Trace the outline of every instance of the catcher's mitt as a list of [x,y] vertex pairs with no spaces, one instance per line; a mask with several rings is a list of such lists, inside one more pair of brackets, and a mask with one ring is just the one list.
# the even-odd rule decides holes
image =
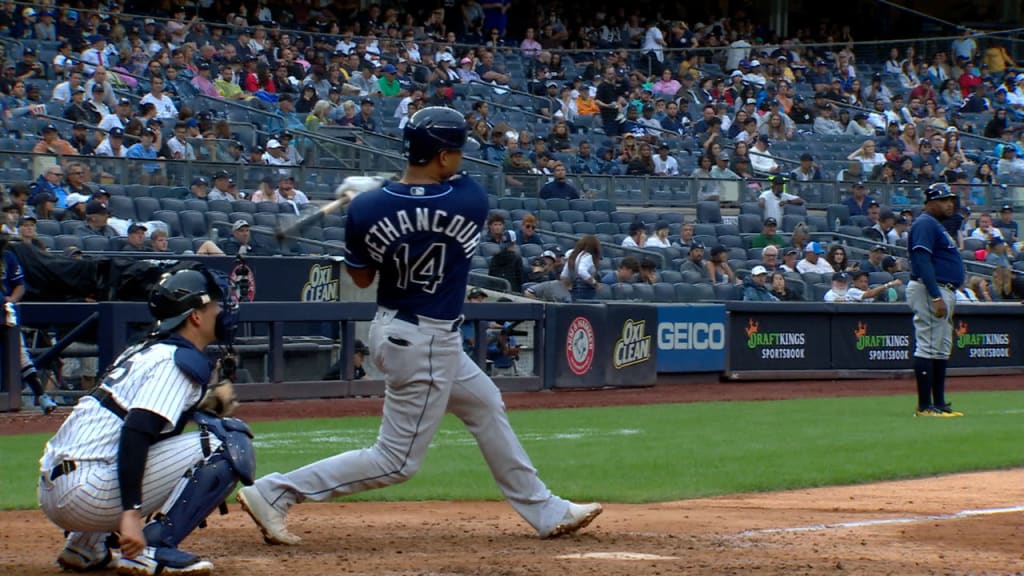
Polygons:
[[198,410],[213,414],[224,419],[233,415],[239,404],[231,381],[224,379],[211,385],[198,405]]

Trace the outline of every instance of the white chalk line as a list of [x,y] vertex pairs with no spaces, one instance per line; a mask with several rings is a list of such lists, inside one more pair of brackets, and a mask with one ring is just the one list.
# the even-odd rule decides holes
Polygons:
[[[348,445],[363,445],[371,443],[376,439],[377,430],[343,431],[318,429],[314,430],[259,434],[253,443],[258,448],[277,448],[286,447],[290,449],[317,444]],[[642,434],[642,430],[632,429],[603,430],[595,428],[576,428],[561,432],[525,433],[518,435],[521,441],[574,441],[599,437],[622,436],[633,436]],[[468,446],[475,445],[475,439],[463,430],[438,430],[431,447],[450,446]]]
[[760,529],[743,531],[735,537],[751,537],[764,535],[809,532],[839,529],[856,528],[883,525],[906,524],[922,522],[950,520],[1001,514],[1024,512],[1024,506],[1012,506],[1012,507],[966,510],[950,514],[928,515],[878,519],[824,524],[816,524],[794,527]]
[[608,560],[637,561],[651,561],[676,560],[680,558],[676,556],[668,556],[652,554],[622,551],[624,552],[595,552],[575,553],[556,556],[556,559],[585,559]]

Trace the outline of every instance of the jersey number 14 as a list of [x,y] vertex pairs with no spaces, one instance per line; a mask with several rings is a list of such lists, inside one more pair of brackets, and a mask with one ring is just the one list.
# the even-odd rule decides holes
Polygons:
[[[446,252],[446,245],[442,243],[432,243],[426,250],[419,254],[410,256],[410,247],[408,243],[402,243],[396,249],[393,257],[397,271],[397,287],[403,290],[409,289],[410,283],[421,285],[424,293],[433,294],[443,278]],[[410,261],[411,257],[415,257],[415,261]]]

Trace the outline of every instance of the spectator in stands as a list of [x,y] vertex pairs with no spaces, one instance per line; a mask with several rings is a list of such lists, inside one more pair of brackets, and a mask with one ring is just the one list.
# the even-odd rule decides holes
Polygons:
[[146,251],[150,251],[145,243],[147,228],[143,224],[133,223],[128,227],[125,245],[122,247],[122,251],[142,252]]
[[819,167],[815,162],[814,156],[808,153],[803,153],[800,157],[800,165],[789,174],[790,179],[800,182],[815,181],[822,181],[824,178]]
[[838,122],[833,117],[833,108],[831,103],[825,103],[822,107],[820,112],[813,122],[813,133],[821,135],[837,135],[843,133],[842,129]]
[[84,222],[86,219],[85,209],[92,195],[74,194],[72,193],[67,196],[66,202],[67,206],[60,218],[63,221],[68,221],[75,220]]
[[903,284],[902,280],[895,279],[879,285],[873,288],[869,287],[869,273],[861,270],[850,273],[852,280],[847,293],[855,298],[859,297],[859,301],[864,302],[882,301],[893,302],[897,302],[897,294],[894,289]]
[[375,105],[372,99],[366,98],[361,101],[360,112],[353,120],[353,126],[361,128],[369,132],[380,132],[380,128],[374,115],[374,109]]
[[779,266],[779,249],[777,246],[769,244],[762,249],[761,254],[761,264],[769,272],[773,272],[777,270]]
[[709,271],[707,264],[704,260],[705,249],[704,245],[697,241],[693,241],[683,246],[688,246],[689,250],[687,258],[680,266],[680,271],[684,273],[691,272],[696,274],[704,281],[710,281]]
[[168,235],[167,231],[161,228],[155,228],[150,234],[149,240],[150,246],[149,244],[150,251],[155,252],[165,253],[169,251],[168,244]]
[[151,81],[150,90],[140,101],[141,104],[152,103],[156,108],[156,117],[169,120],[176,120],[178,115],[178,110],[170,97],[165,94],[164,86],[165,84],[164,79],[160,77],[154,77]]
[[883,213],[880,213],[876,222],[864,231],[864,236],[872,241],[884,245],[890,245],[890,233],[894,230],[896,219],[895,214],[887,210]]
[[1017,152],[1016,147],[1008,145],[1003,147],[1001,157],[997,165],[997,173],[1000,179],[1005,179],[1009,177],[1016,177],[1024,175],[1024,159],[1019,158]]
[[51,100],[63,104],[67,104],[71,102],[73,93],[78,89],[83,87],[83,75],[81,71],[77,70],[73,70],[68,76],[67,80],[59,83],[53,88]]
[[[88,167],[84,163],[75,161],[67,164],[66,171],[66,184],[65,189],[68,194],[76,194],[88,196],[93,196],[94,190],[85,183],[88,178]],[[59,203],[58,206],[65,207]]]
[[34,188],[32,195],[43,193],[48,193],[57,199],[57,205],[61,207],[66,206],[67,191],[64,184],[64,169],[59,165],[54,165],[47,168],[39,177],[34,184]]
[[751,240],[751,248],[763,248],[770,245],[780,247],[785,245],[785,240],[777,233],[778,221],[773,217],[769,217],[764,220],[762,232],[760,233]]
[[669,155],[669,147],[667,143],[661,143],[658,148],[658,154],[653,157],[654,171],[654,176],[669,176],[674,177],[679,175],[678,163],[675,157]]
[[973,276],[969,278],[967,286],[970,291],[975,295],[976,302],[985,303],[989,303],[993,301],[991,288],[987,279],[981,276]]
[[11,206],[15,209],[18,219],[26,214],[28,200],[30,196],[30,189],[28,185],[18,182],[9,187],[8,192],[8,196]]
[[108,225],[109,213],[107,206],[103,203],[99,201],[93,200],[88,203],[86,207],[86,222],[89,233],[96,234],[110,238],[114,238],[119,235],[112,227]]
[[1012,245],[1016,245],[1018,238],[1018,224],[1013,218],[1013,207],[1009,204],[1004,204],[999,211],[999,218],[997,225],[1003,234],[1004,238]]
[[670,227],[667,221],[657,221],[654,227],[654,234],[647,238],[643,246],[646,248],[662,248],[662,249],[671,247],[671,243],[668,238]]
[[534,284],[527,287],[523,290],[523,295],[530,298],[547,301],[567,303],[572,302],[572,296],[560,279],[555,279]]
[[[204,176],[195,176],[192,181],[189,188],[189,193],[186,199],[189,200],[208,200],[209,192],[209,182]],[[256,202],[255,197],[253,202]]]
[[546,256],[543,254],[532,259],[525,278],[525,283],[535,283],[548,281],[556,278],[556,274],[553,268],[555,259],[553,253]]
[[626,247],[639,248],[644,246],[648,235],[646,227],[643,221],[635,220],[630,224],[629,231],[629,235],[621,241],[621,246]]
[[78,150],[80,155],[87,156],[94,155],[95,149],[88,136],[88,128],[84,123],[78,122],[72,126],[72,134],[69,143]]
[[598,159],[592,154],[591,143],[585,140],[580,142],[574,164],[574,168],[573,172],[577,174],[600,174],[600,167]]
[[679,244],[684,247],[688,247],[693,243],[694,229],[694,223],[684,221],[681,225],[680,229]]
[[1,228],[0,226],[0,234],[12,236],[18,236],[18,222],[20,218],[17,207],[13,204],[7,204],[3,206],[3,223]]
[[840,244],[833,244],[829,249],[826,255],[825,259],[830,265],[835,272],[845,272],[855,270],[859,268],[859,264],[855,262],[851,264],[848,260],[846,251],[844,246]]
[[751,165],[754,171],[760,174],[774,174],[779,172],[781,168],[769,152],[770,139],[766,136],[757,136],[754,140],[753,146],[749,154]]
[[18,237],[20,237],[23,243],[29,244],[37,238],[37,218],[31,214],[27,214],[18,220]]
[[646,142],[641,142],[638,147],[638,153],[635,157],[631,158],[626,167],[626,175],[655,175],[655,165],[650,144]]
[[278,203],[289,205],[297,216],[302,207],[309,203],[307,195],[301,190],[296,188],[294,178],[291,174],[280,176],[276,193],[278,199]]
[[54,211],[56,200],[54,196],[47,192],[40,192],[31,197],[32,209],[32,215],[41,220],[53,220],[55,215]]
[[770,178],[771,182],[771,188],[761,193],[758,198],[758,202],[762,210],[765,221],[772,218],[777,223],[783,217],[783,207],[787,205],[804,205],[804,200],[798,196],[789,193],[784,191],[786,180],[783,176],[774,176]]
[[62,139],[55,124],[49,124],[42,128],[42,140],[36,143],[32,151],[37,154],[74,155],[78,155],[78,151],[66,140]]
[[860,263],[859,269],[866,272],[882,272],[882,261],[887,254],[885,246],[879,244],[872,247],[868,254],[868,258]]
[[[134,144],[127,149],[125,157],[130,159],[151,160],[158,159],[158,149],[154,144],[156,137],[156,133],[153,129],[147,128],[140,133],[140,141]],[[166,183],[166,178],[163,172],[163,165],[158,162],[142,162],[132,167],[140,167],[142,171],[139,175],[140,183],[146,185],[160,185]]]
[[788,288],[785,281],[784,272],[778,271],[771,274],[771,294],[779,301],[803,301],[803,296]]
[[580,198],[580,195],[576,188],[568,181],[566,168],[562,162],[556,162],[552,169],[554,178],[543,186],[538,193],[539,197],[543,199],[562,198],[570,200]]
[[536,216],[528,213],[524,215],[521,224],[521,229],[516,236],[516,241],[518,245],[533,244],[544,245],[537,233],[538,220]]
[[728,249],[720,245],[712,247],[710,255],[710,259],[706,262],[707,276],[712,284],[733,284],[737,283],[737,278],[727,260],[729,254]]
[[475,70],[477,74],[482,81],[505,87],[509,85],[510,76],[500,71],[496,66],[494,60],[494,53],[489,50],[484,50],[480,55],[480,61]]
[[859,290],[850,288],[851,276],[845,272],[834,272],[831,277],[831,289],[824,294],[823,301],[832,303],[839,302],[860,302],[862,294]]
[[640,263],[640,269],[638,278],[638,282],[653,285],[660,281],[660,277],[657,270],[658,266],[657,262],[650,258],[644,258]]
[[221,241],[219,248],[225,255],[232,256],[238,255],[244,248],[244,254],[251,255],[258,255],[258,250],[251,242],[251,233],[249,223],[242,219],[238,219],[232,225],[232,236]]
[[832,266],[825,259],[821,257],[825,252],[818,242],[812,241],[807,244],[803,249],[804,258],[797,263],[797,271],[802,274],[809,272],[813,272],[821,274],[831,274],[833,270]]
[[849,208],[850,216],[867,216],[870,203],[875,201],[872,197],[868,196],[865,184],[861,181],[857,181],[853,186],[851,190],[851,196],[844,200],[843,204]]
[[234,181],[231,177],[231,173],[225,170],[221,170],[213,175],[213,188],[208,192],[207,200],[221,200],[231,202],[242,199],[241,195]]
[[986,264],[990,264],[994,266],[1000,266],[1008,268],[1012,266],[1007,244],[1002,237],[994,236],[988,241],[986,254],[984,260]]
[[597,277],[601,255],[600,244],[599,240],[593,235],[584,235],[577,242],[572,250],[567,253],[565,266],[560,277],[564,284],[569,286],[570,293],[574,301],[583,300],[592,300],[595,296],[599,282]]
[[618,268],[613,271],[609,270],[602,276],[600,280],[602,284],[611,285],[617,283],[631,283],[636,281],[636,275],[640,273],[640,262],[633,256],[625,256],[620,261]]
[[752,268],[750,275],[743,281],[743,301],[775,302],[779,300],[769,289],[767,285],[768,272],[764,266],[759,265]]
[[98,124],[99,128],[108,132],[114,128],[118,128],[124,130],[131,122],[132,109],[130,100],[123,98],[117,103],[112,114],[109,114],[103,117]]
[[264,164],[272,166],[291,166],[295,165],[289,159],[283,143],[276,139],[272,139],[267,142],[266,151],[261,158]]

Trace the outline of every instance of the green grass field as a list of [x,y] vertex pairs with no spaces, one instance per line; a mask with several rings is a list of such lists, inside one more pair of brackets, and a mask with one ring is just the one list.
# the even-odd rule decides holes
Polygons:
[[[1024,408],[1024,392],[956,393],[956,406],[968,416],[954,419],[913,418],[914,397],[896,396],[754,402],[725,402],[512,412],[511,420],[540,474],[554,491],[566,497],[614,502],[664,501],[730,493],[858,483],[976,470],[1017,467],[1024,464],[1020,449],[1020,424]],[[421,472],[408,483],[354,497],[367,500],[499,500],[500,495],[471,436],[454,417],[448,416],[434,442]],[[258,474],[285,471],[335,453],[369,445],[375,437],[380,418],[359,418],[296,420],[256,424]],[[49,435],[1,436],[0,509],[35,508],[38,461]]]

